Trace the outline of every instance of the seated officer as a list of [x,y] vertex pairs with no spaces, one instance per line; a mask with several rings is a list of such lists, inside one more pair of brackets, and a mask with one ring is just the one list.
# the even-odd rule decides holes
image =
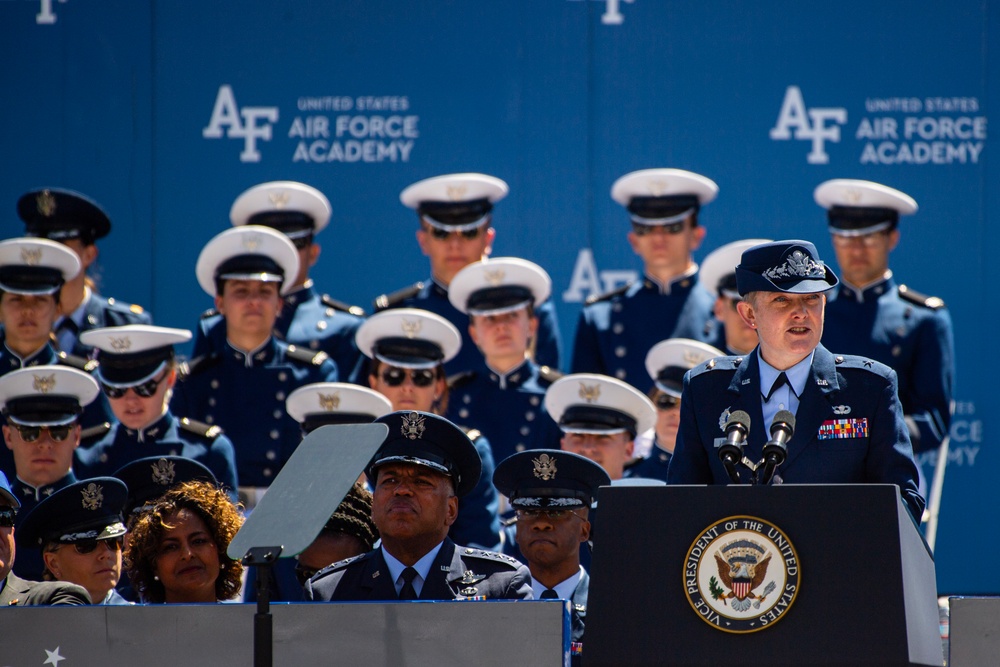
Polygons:
[[[294,245],[299,254],[299,272],[283,297],[283,306],[276,320],[274,333],[277,338],[298,347],[324,351],[336,363],[341,378],[348,379],[362,358],[354,343],[355,332],[363,320],[364,312],[361,308],[343,303],[317,291],[309,274],[319,257],[321,249],[314,237],[329,224],[331,213],[330,203],[323,193],[308,185],[292,181],[275,181],[256,185],[245,191],[233,202],[229,218],[234,226],[263,225],[284,233]],[[196,336],[192,357],[200,356],[225,345],[225,326],[220,315],[213,309],[203,315]]]
[[[750,416],[751,423],[743,455],[753,462],[761,460],[768,433],[778,411],[785,410],[795,415],[794,434],[787,444],[787,456],[770,483],[893,483],[899,487],[904,501],[917,521],[925,504],[916,487],[917,472],[897,392],[896,372],[868,358],[832,354],[821,345],[826,292],[838,284],[836,274],[819,260],[815,247],[807,241],[789,240],[760,245],[745,251],[737,271],[738,289],[744,300],[739,304],[740,315],[758,332],[759,346],[749,356],[717,358],[694,368],[685,377],[681,406],[681,426],[667,478],[670,484],[728,484],[731,479],[717,452],[716,443],[727,436],[724,429],[731,413],[742,409]],[[742,481],[750,481],[750,471],[737,469]]]
[[627,238],[633,250],[643,261],[643,278],[609,293],[589,298],[578,321],[571,368],[574,373],[600,373],[623,380],[644,392],[650,389],[651,383],[643,368],[646,353],[655,343],[666,338],[682,337],[708,341],[711,337],[712,298],[706,291],[698,288],[698,266],[691,255],[700,245],[707,231],[699,223],[700,208],[716,198],[718,186],[707,177],[677,169],[648,169],[625,174],[612,185],[611,197],[629,211],[632,229]]
[[828,225],[842,277],[840,285],[831,296],[826,310],[828,323],[823,335],[823,343],[831,349],[869,357],[893,368],[898,375],[899,395],[914,451],[919,452],[937,449],[949,432],[954,381],[954,345],[951,319],[942,299],[924,295],[896,282],[889,266],[889,254],[900,242],[899,217],[917,212],[917,204],[911,197],[897,190],[872,182],[848,179],[836,179],[820,184],[814,194],[817,203],[828,209]]
[[646,368],[655,385],[650,392],[650,398],[656,407],[656,424],[654,430],[637,436],[637,442],[651,434],[652,446],[650,453],[627,469],[627,476],[666,481],[669,462],[674,450],[680,419],[680,406],[684,373],[692,368],[713,358],[724,356],[721,351],[707,344],[687,339],[669,339],[654,346],[647,355]]
[[515,454],[499,463],[493,477],[494,485],[509,499],[516,512],[516,540],[531,573],[533,598],[538,599],[566,599],[572,602],[572,654],[578,662],[582,649],[590,577],[580,562],[580,547],[590,539],[591,525],[588,519],[591,505],[596,501],[598,488],[612,482],[602,467],[587,458],[568,452],[556,450],[534,450]]
[[736,285],[736,267],[740,261],[743,251],[760,244],[770,242],[770,239],[749,239],[730,243],[718,248],[707,255],[700,267],[700,282],[715,298],[713,313],[718,324],[712,346],[730,355],[740,355],[748,353],[757,346],[757,333],[745,323],[737,311],[737,304],[741,300]]
[[96,477],[65,487],[40,503],[24,518],[18,533],[18,541],[21,546],[41,549],[45,568],[44,577],[46,581],[61,581],[77,584],[85,588],[94,604],[113,605],[131,604],[114,590],[122,573],[122,553],[123,537],[126,531],[122,512],[128,491],[122,481],[109,477]]
[[[472,263],[483,260],[490,254],[495,235],[492,212],[494,204],[507,196],[509,190],[507,184],[499,178],[477,173],[462,173],[438,176],[422,180],[407,187],[400,195],[401,203],[417,212],[420,222],[416,237],[421,250],[430,262],[431,275],[429,280],[377,298],[374,303],[376,311],[388,308],[404,307],[424,309],[445,317],[457,328],[463,338],[460,354],[445,366],[449,376],[462,371],[482,368],[482,362],[468,333],[468,318],[449,301],[450,282],[460,270]],[[533,357],[539,363],[558,370],[560,361],[560,337],[554,304],[550,300],[536,308],[539,321]]]
[[218,486],[218,481],[210,469],[198,461],[182,456],[164,455],[133,460],[114,472],[113,476],[127,485],[128,495],[122,510],[129,525],[136,514],[152,505],[167,491],[186,482],[199,481],[205,482]]
[[218,425],[210,425],[174,416],[168,406],[177,378],[177,365],[173,346],[191,340],[189,331],[146,325],[128,325],[86,331],[80,336],[83,343],[96,349],[99,366],[97,373],[102,390],[111,405],[116,421],[100,439],[83,444],[76,452],[76,469],[81,478],[108,475],[135,459],[168,455],[190,458],[208,466],[235,500],[237,485],[234,447]]
[[601,465],[613,481],[625,477],[625,466],[632,458],[636,436],[653,428],[656,420],[656,409],[648,398],[632,386],[614,378],[593,374],[574,374],[565,376],[553,384],[546,393],[545,406],[562,430],[561,449],[581,455]]
[[83,587],[70,583],[26,581],[12,572],[16,553],[15,532],[15,521],[20,504],[14,495],[5,475],[0,471],[0,607],[42,605],[85,605],[91,602],[89,595]]
[[[2,429],[6,447],[13,452],[15,481],[13,491],[21,503],[22,517],[43,500],[59,490],[78,481],[72,470],[73,454],[80,441],[80,428],[78,421],[84,407],[95,399],[99,392],[97,382],[85,372],[60,366],[37,366],[11,372],[0,378],[0,409],[6,421]],[[28,579],[40,579],[42,574],[41,556],[37,550],[23,550],[17,566],[16,574]]]
[[55,333],[59,349],[75,356],[87,358],[91,351],[78,340],[79,333],[94,328],[132,324],[152,324],[152,316],[141,307],[101,296],[94,281],[86,272],[97,262],[98,250],[95,241],[109,234],[111,227],[110,219],[97,203],[79,193],[66,189],[47,188],[29,192],[22,196],[17,203],[18,216],[26,223],[26,236],[46,238],[64,244],[78,255],[82,268],[75,276],[68,278],[62,287],[59,299],[61,319],[56,322]]
[[282,306],[281,293],[288,290],[299,269],[298,253],[287,236],[267,227],[248,225],[226,230],[212,239],[200,253],[196,270],[200,286],[215,297],[215,306],[225,320],[226,342],[222,347],[188,364],[188,373],[177,383],[170,406],[173,413],[223,428],[234,444],[241,501],[251,509],[302,440],[298,424],[283,410],[287,394],[306,383],[337,380],[337,367],[324,352],[315,352],[288,344],[273,337],[274,324]]
[[376,600],[531,599],[531,579],[527,568],[512,558],[491,552],[458,546],[448,538],[449,528],[458,515],[458,498],[472,490],[480,480],[481,462],[473,444],[462,430],[446,420],[427,412],[394,412],[375,421],[387,425],[390,431],[365,472],[374,487],[372,516],[381,536],[381,547],[321,570],[305,584],[306,599],[319,601]]
[[459,311],[469,316],[469,334],[483,356],[487,369],[467,371],[449,380],[450,396],[448,417],[457,423],[474,423],[490,440],[495,461],[502,460],[517,451],[557,447],[561,433],[542,405],[546,389],[561,375],[557,371],[540,366],[531,360],[529,351],[539,324],[535,309],[547,300],[551,291],[551,281],[547,273],[536,264],[516,258],[498,258],[474,263],[461,270],[452,281],[448,298]]

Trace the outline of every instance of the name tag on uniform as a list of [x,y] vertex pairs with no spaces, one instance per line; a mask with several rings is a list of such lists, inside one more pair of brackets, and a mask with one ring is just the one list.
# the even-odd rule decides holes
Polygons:
[[819,440],[834,439],[861,438],[868,438],[868,423],[867,418],[862,418],[858,419],[848,419],[828,420],[823,422],[819,429],[818,436]]

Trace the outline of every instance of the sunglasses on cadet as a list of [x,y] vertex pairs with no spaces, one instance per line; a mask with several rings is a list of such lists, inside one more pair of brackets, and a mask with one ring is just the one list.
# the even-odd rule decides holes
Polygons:
[[10,528],[14,526],[16,515],[17,517],[17,509],[12,507],[4,507],[0,509],[0,528]]
[[662,410],[666,410],[677,407],[680,403],[680,399],[666,393],[658,395],[654,402],[657,408]]
[[686,221],[677,222],[677,223],[662,225],[645,225],[637,223],[632,223],[633,231],[637,236],[643,236],[651,234],[656,230],[662,230],[668,234],[673,235],[679,234],[685,229]]
[[47,430],[52,441],[61,442],[65,441],[76,424],[74,423],[56,426],[31,426],[14,423],[10,423],[11,427],[17,430],[21,439],[26,442],[32,443],[38,440],[43,430]]
[[118,399],[123,397],[130,387],[139,397],[146,398],[152,397],[156,392],[160,384],[165,379],[167,374],[166,373],[157,378],[152,378],[144,382],[139,384],[122,387],[113,386],[101,383],[102,390],[109,399]]
[[465,240],[473,240],[477,238],[485,227],[485,225],[475,228],[463,230],[458,232],[450,230],[442,229],[435,227],[430,227],[429,230],[432,236],[438,240],[446,240],[453,234],[460,234]]
[[414,385],[418,387],[426,387],[431,385],[435,379],[435,373],[434,369],[414,369],[410,370],[398,368],[389,368],[381,372],[381,380],[391,387],[396,387],[402,385],[408,374]]

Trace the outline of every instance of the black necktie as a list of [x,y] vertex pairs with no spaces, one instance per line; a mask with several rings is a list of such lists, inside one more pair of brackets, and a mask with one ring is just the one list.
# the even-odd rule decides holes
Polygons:
[[399,593],[399,600],[414,600],[418,599],[413,583],[414,578],[417,576],[417,571],[412,567],[406,567],[401,574],[404,583]]
[[765,402],[769,401],[774,392],[782,386],[784,385],[788,385],[790,390],[794,395],[794,390],[791,386],[785,373],[781,372],[771,387],[769,392],[765,395],[764,400]]
[[552,589],[547,589],[541,593],[541,599],[558,599],[558,594]]

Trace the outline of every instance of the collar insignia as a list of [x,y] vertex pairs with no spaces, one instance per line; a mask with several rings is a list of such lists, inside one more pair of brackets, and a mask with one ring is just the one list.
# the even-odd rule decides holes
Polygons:
[[421,438],[426,428],[424,424],[425,418],[420,415],[416,412],[412,412],[408,415],[404,415],[402,419],[403,422],[401,428],[402,435],[409,439],[413,440]]
[[534,467],[533,473],[535,477],[547,481],[555,478],[557,470],[554,458],[546,454],[542,454],[537,458],[532,460]]

